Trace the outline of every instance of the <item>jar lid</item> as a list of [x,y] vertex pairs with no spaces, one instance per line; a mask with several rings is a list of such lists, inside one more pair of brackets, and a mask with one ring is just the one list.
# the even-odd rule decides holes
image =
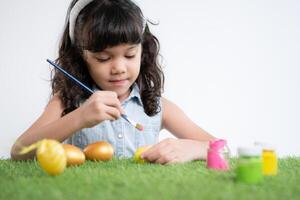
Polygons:
[[268,143],[260,142],[255,142],[254,145],[259,147],[263,150],[275,151],[276,149],[277,148],[273,145]]
[[261,156],[261,149],[256,147],[240,147],[239,146],[238,151],[239,156]]

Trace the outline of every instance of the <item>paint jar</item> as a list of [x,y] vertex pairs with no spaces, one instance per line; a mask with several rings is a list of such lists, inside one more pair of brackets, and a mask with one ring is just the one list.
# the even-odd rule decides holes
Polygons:
[[262,149],[261,153],[262,151],[263,170],[263,175],[268,176],[273,176],[277,175],[278,171],[278,162],[275,147],[269,144],[265,143],[255,142],[255,145],[260,147]]
[[207,168],[212,169],[218,170],[225,171],[229,169],[229,165],[228,163],[230,154],[229,149],[227,145],[227,141],[222,139],[220,139],[218,140],[210,141],[209,144],[209,148],[207,152]]
[[263,178],[262,169],[262,165],[261,152],[260,148],[250,147],[241,147],[243,148],[238,148],[238,155],[239,155],[237,163],[236,173],[236,177],[237,181],[250,184],[255,184],[261,182]]

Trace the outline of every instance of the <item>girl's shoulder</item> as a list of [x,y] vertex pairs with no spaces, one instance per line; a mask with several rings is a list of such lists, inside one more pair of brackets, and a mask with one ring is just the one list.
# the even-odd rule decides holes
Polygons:
[[62,101],[59,95],[60,94],[54,94],[50,99],[46,107],[46,110],[50,105],[50,107],[57,108],[63,110],[63,106]]
[[64,107],[62,103],[62,101],[59,95],[58,94],[54,94],[50,99],[44,110],[43,115],[48,115],[52,117],[60,118],[62,113],[64,109]]

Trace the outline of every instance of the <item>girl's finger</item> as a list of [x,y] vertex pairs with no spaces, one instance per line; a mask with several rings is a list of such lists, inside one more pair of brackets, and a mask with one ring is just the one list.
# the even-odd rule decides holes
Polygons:
[[168,162],[164,159],[166,159],[166,156],[170,156],[171,155],[172,149],[168,146],[164,144],[162,144],[158,145],[152,152],[149,152],[149,154],[146,154],[146,158],[145,159],[149,160],[151,162],[159,162],[163,164],[163,163]]
[[107,96],[103,98],[102,97],[101,102],[104,104],[108,106],[114,107],[118,109],[120,113],[121,111],[121,113],[123,112],[125,113],[123,109],[119,100],[119,99],[112,97],[107,97]]
[[146,151],[142,153],[143,154],[141,155],[146,157],[152,154],[165,146],[165,143],[164,142],[160,142],[154,145]]
[[116,120],[115,117],[114,117],[111,115],[107,113],[104,113],[103,117],[105,120],[109,120],[112,121]]
[[161,164],[166,164],[173,161],[176,157],[175,152],[171,150],[168,152],[167,152],[161,157],[157,160],[154,162]]
[[162,157],[158,158],[158,159],[154,161],[154,163],[159,164],[165,164],[166,162],[166,160]]
[[146,151],[141,154],[141,156],[142,158],[147,160],[151,162],[156,161],[154,160],[158,159],[157,152],[160,146],[159,144],[160,143],[156,144]]
[[175,158],[170,161],[166,163],[166,165],[177,164],[175,163],[180,163],[180,161],[176,158]]
[[113,118],[112,119],[112,120],[116,120],[120,118],[121,117],[121,113],[120,112],[117,108],[109,106],[105,106],[105,113]]

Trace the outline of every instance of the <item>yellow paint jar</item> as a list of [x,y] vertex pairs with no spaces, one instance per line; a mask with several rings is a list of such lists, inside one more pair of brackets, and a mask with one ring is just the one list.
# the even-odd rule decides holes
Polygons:
[[277,175],[278,171],[278,162],[276,152],[274,147],[268,144],[262,143],[255,143],[255,145],[257,145],[261,147],[262,149],[263,170],[263,175],[268,176],[273,176]]
[[263,156],[263,174],[267,176],[272,176],[277,175],[278,169],[278,163],[276,154],[274,150],[267,149],[263,149],[262,158]]

